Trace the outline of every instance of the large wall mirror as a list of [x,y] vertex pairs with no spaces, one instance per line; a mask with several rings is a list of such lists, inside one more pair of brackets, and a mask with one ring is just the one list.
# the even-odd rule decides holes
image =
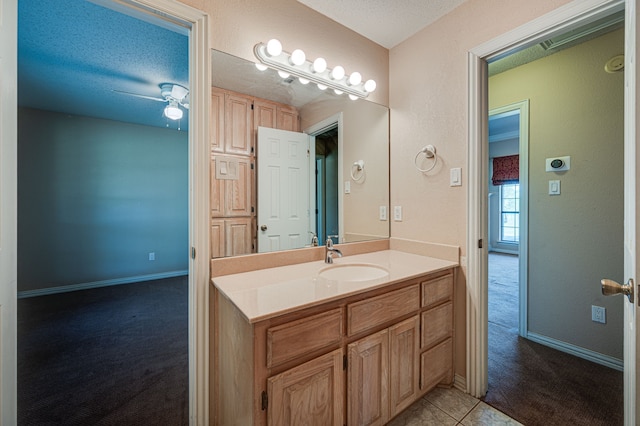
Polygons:
[[274,70],[259,71],[254,63],[213,49],[212,54],[212,85],[214,89],[212,113],[212,135],[218,138],[212,151],[212,258],[298,248],[324,244],[328,237],[336,243],[344,243],[389,238],[389,112],[387,107],[364,100],[351,101],[347,96],[320,90],[311,83],[304,85],[294,78],[283,78]]

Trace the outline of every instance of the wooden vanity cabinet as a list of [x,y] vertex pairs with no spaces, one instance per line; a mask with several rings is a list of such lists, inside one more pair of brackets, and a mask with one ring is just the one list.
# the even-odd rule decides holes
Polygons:
[[212,423],[216,425],[268,425],[272,426],[308,424],[313,425],[383,425],[439,383],[451,384],[453,360],[453,318],[452,314],[453,270],[447,270],[387,286],[251,324],[226,297],[214,289],[214,385],[212,391],[215,416]]

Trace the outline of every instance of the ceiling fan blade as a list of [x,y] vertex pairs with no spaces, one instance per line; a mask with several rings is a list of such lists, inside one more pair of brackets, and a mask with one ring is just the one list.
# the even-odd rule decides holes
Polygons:
[[163,102],[166,102],[166,100],[161,98],[148,96],[129,92],[117,90],[111,90],[114,92],[126,95],[145,99]]

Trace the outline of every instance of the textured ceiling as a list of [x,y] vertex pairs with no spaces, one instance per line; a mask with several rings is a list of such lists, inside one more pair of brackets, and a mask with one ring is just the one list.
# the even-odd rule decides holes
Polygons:
[[300,2],[371,40],[389,49],[393,47],[448,13],[467,0],[297,0]]
[[[20,106],[154,126],[177,128],[178,124],[163,117],[165,103],[119,94],[115,90],[137,93],[152,97],[160,97],[159,83],[178,83],[188,88],[188,38],[184,29],[168,30],[83,0],[18,0],[18,102]],[[180,123],[182,130],[186,129],[188,121],[186,113]]]
[[[109,4],[109,0],[18,0],[18,101],[20,106],[153,126],[187,129],[188,113],[178,124],[163,117],[164,103],[125,95],[113,90],[135,93],[152,97],[160,97],[159,84],[167,82],[188,86],[188,39],[186,30],[166,23],[158,26],[95,4],[99,2]],[[459,0],[297,0],[384,46],[392,47],[464,2]],[[213,52],[213,84],[242,92],[252,85],[258,96],[299,107],[319,96],[317,91],[311,91],[296,82],[287,82],[268,74],[257,75],[251,64]],[[554,52],[535,46],[530,50],[490,64],[490,73],[494,74]]]

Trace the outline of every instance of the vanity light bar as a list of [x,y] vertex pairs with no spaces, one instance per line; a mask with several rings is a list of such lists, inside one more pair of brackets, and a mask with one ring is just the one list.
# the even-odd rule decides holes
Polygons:
[[343,67],[337,66],[332,70],[326,67],[326,61],[320,57],[313,62],[306,60],[302,51],[297,49],[291,54],[282,50],[279,41],[272,39],[267,44],[259,43],[254,46],[254,54],[261,62],[269,67],[317,84],[321,90],[332,88],[337,94],[346,93],[352,98],[366,98],[370,92],[375,90],[376,84],[374,80],[363,82],[360,74],[355,72],[350,75],[345,75]]

